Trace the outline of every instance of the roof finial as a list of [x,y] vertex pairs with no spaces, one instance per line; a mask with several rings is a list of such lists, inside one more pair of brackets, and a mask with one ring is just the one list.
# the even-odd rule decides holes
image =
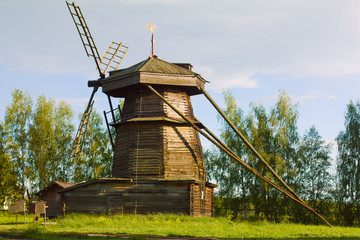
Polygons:
[[151,26],[149,23],[147,26],[147,29],[151,31],[152,32],[152,36],[151,41],[152,46],[151,51],[152,49],[152,53],[150,57],[151,58],[153,57],[156,58],[158,57],[155,55],[154,54],[154,30],[156,27],[155,25]]

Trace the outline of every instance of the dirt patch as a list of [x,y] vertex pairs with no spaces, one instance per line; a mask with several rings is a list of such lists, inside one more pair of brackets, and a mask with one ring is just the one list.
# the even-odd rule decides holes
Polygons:
[[[128,235],[118,234],[96,233],[88,233],[66,232],[43,232],[45,233],[52,234],[56,234],[59,236],[57,237],[66,238],[72,238],[76,236],[77,235],[81,236],[98,237],[120,237],[125,239],[128,238],[140,238],[152,240],[219,240],[216,238],[209,238],[187,237],[158,236],[138,235]],[[29,240],[29,239],[23,236],[19,236],[13,235],[3,232],[1,232],[0,235],[0,240],[1,238],[8,239],[14,239]]]
[[18,236],[10,235],[6,233],[0,233],[0,238],[11,239],[17,239],[28,240],[28,239],[22,236]]

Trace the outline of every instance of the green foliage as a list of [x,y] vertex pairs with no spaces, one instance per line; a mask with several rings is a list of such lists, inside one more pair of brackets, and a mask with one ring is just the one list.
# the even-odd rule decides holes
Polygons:
[[75,128],[72,122],[73,116],[73,112],[69,104],[64,103],[66,102],[61,101],[56,108],[54,114],[56,120],[53,128],[55,137],[56,155],[55,157],[58,164],[58,168],[54,172],[54,177],[57,181],[70,182],[71,180],[72,162],[70,158],[71,150],[73,142],[73,138],[72,138]]
[[86,133],[86,139],[83,148],[82,153],[77,156],[74,160],[74,182],[78,183],[79,182],[105,177],[111,177],[112,157],[112,151],[107,131],[103,128],[102,123],[102,119],[97,112],[93,111],[90,117]]
[[14,171],[15,171],[20,182],[21,193],[24,197],[26,191],[26,187],[33,178],[33,172],[29,163],[29,150],[28,146],[29,144],[29,140],[28,127],[30,122],[32,111],[32,100],[29,94],[18,89],[15,89],[12,93],[12,103],[6,109],[4,122],[5,130],[7,134],[6,138],[7,140],[6,146],[10,155],[11,161],[13,164]]
[[[237,197],[241,198],[238,207],[232,208],[233,213],[236,218],[241,211],[244,215],[245,220],[246,219],[247,213],[247,198],[249,186],[253,180],[253,176],[243,168],[238,168],[239,164],[228,157],[225,153],[213,150],[211,151],[206,151],[204,155],[205,159],[208,180],[212,179],[216,181],[221,187],[218,193],[219,196],[228,197]],[[226,106],[225,112],[234,124],[246,137],[247,131],[245,119],[243,112],[236,104],[236,100],[229,91],[224,91],[224,95]],[[223,128],[221,130],[221,137],[224,143],[236,153],[241,159],[245,154],[245,149],[239,138],[233,132],[230,126],[223,120],[220,119]]]
[[[328,144],[323,140],[314,126],[312,126],[301,139],[298,155],[299,156],[297,164],[297,180],[298,178],[297,188],[302,197],[310,202],[310,206],[316,211],[323,213],[330,212],[329,205],[323,203],[327,200],[331,200],[332,182],[332,177],[329,172],[331,165],[331,159],[330,155],[331,151],[331,144]],[[317,222],[317,219],[313,220]]]
[[336,195],[337,201],[342,204],[339,205],[340,217],[343,217],[344,224],[351,225],[356,223],[360,227],[360,152],[360,102],[358,101],[355,103],[351,101],[347,106],[347,111],[345,117],[345,130],[339,133],[336,139],[338,147],[337,170],[337,182],[338,186]]
[[[292,105],[289,96],[284,92],[280,92],[278,100],[268,113],[264,106],[252,104],[250,105],[251,109],[248,115],[244,116],[243,111],[237,106],[236,101],[229,91],[224,91],[224,98],[226,106],[225,112],[240,132],[251,142],[254,147],[280,176],[290,185],[295,184],[296,168],[296,147],[298,143],[297,121],[298,117],[297,105]],[[209,178],[213,179],[220,185],[219,196],[226,197],[234,197],[240,200],[238,206],[232,208],[235,217],[241,212],[246,220],[248,207],[250,202],[253,206],[257,215],[264,214],[267,219],[278,221],[285,213],[285,208],[290,209],[288,200],[283,200],[277,190],[272,189],[266,184],[256,178],[251,174],[243,169],[237,162],[232,161],[223,153],[213,149],[205,154]],[[221,120],[222,125],[221,134],[221,138],[227,146],[231,148],[238,156],[242,158],[251,166],[263,175],[274,181],[274,177],[242,142],[241,140],[225,121]]]
[[29,139],[30,161],[33,171],[36,176],[32,185],[35,191],[45,188],[50,182],[53,178],[53,173],[57,166],[56,160],[55,139],[55,135],[53,129],[55,121],[54,113],[55,105],[55,101],[51,99],[47,101],[44,94],[37,99],[37,103],[34,111],[32,116],[32,120],[29,129]]
[[72,122],[73,116],[73,112],[70,106],[62,101],[57,104],[52,98],[47,99],[44,95],[38,96],[35,107],[33,101],[27,92],[16,89],[12,94],[13,99],[11,104],[7,108],[5,114],[4,124],[0,124],[0,133],[1,137],[0,142],[0,204],[6,200],[9,201],[17,197],[18,188],[20,188],[22,196],[29,186],[31,196],[39,190],[44,188],[52,181],[62,181],[69,182],[74,180],[78,182],[101,177],[107,177],[111,176],[111,168],[112,152],[110,148],[107,132],[103,128],[101,118],[98,113],[93,112],[88,126],[87,137],[84,148],[84,152],[79,161],[73,161],[70,157],[73,140],[73,136],[75,128]]
[[34,173],[36,177],[32,186],[34,192],[44,188],[52,181],[56,180],[61,181],[66,181],[70,179],[69,174],[71,167],[69,161],[69,157],[72,141],[72,135],[74,128],[71,122],[73,113],[69,105],[68,105],[61,101],[57,106],[52,98],[48,100],[43,95],[38,97],[36,106],[32,115],[31,123],[29,127],[29,140],[30,162]]
[[[244,116],[243,111],[237,106],[236,101],[229,91],[224,91],[225,113],[265,160],[266,160],[279,176],[316,210],[333,224],[353,226],[354,225],[360,226],[360,102],[348,104],[345,119],[345,131],[341,131],[336,139],[338,146],[338,152],[336,182],[330,173],[331,163],[331,144],[327,144],[313,125],[301,138],[298,132],[297,125],[298,114],[297,105],[292,104],[290,98],[284,91],[280,91],[277,102],[269,111],[263,106],[252,103],[248,115]],[[215,203],[215,213],[227,217],[237,219],[241,217],[260,219],[264,217],[269,221],[282,222],[319,223],[318,219],[300,206],[284,197],[265,183],[244,171],[239,164],[231,161],[228,156],[216,149],[205,151],[206,167],[208,174],[208,180],[214,180],[221,186],[217,193],[219,197]],[[219,118],[222,125],[221,132],[221,140],[250,165],[264,176],[276,182],[274,177],[258,159],[247,149],[234,132],[223,120]]]
[[[249,140],[261,155],[270,165],[279,176],[292,188],[295,182],[296,170],[295,164],[296,160],[296,148],[298,141],[297,121],[298,117],[297,105],[293,105],[290,98],[283,90],[279,95],[274,107],[270,108],[269,114],[264,106],[260,105],[251,104],[251,111],[248,117]],[[290,204],[288,200],[284,200],[282,195],[276,190],[271,188],[266,184],[256,179],[255,183],[250,189],[253,203],[257,212],[262,212],[268,220],[280,221],[281,216],[287,214],[291,215],[290,209]],[[254,168],[269,179],[275,181],[274,176],[265,168],[263,164],[252,155],[249,158]]]
[[13,168],[13,164],[10,160],[10,155],[6,151],[5,130],[2,122],[0,122],[0,210],[4,205],[5,203],[9,204],[20,198],[18,182],[17,176]]

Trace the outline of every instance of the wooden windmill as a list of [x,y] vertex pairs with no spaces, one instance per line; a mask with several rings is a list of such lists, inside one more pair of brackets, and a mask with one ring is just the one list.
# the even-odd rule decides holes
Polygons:
[[[101,179],[79,184],[61,191],[68,211],[94,211],[112,213],[126,212],[130,213],[167,212],[185,213],[194,216],[211,216],[213,212],[213,197],[215,184],[207,183],[206,178],[204,159],[199,134],[204,136],[254,175],[259,178],[308,210],[330,226],[328,222],[317,213],[288,186],[245,138],[204,89],[206,81],[198,74],[192,71],[192,65],[188,63],[169,63],[158,58],[154,53],[153,37],[152,33],[152,53],[147,59],[128,68],[112,71],[107,78],[105,74],[109,67],[101,70],[102,61],[98,56],[96,48],[87,26],[79,8],[73,4],[67,3],[85,47],[87,54],[94,57],[100,74],[100,79],[95,81],[89,81],[88,86],[94,88],[86,111],[84,115],[88,115],[87,110],[91,109],[93,95],[100,86],[107,97],[122,98],[126,99],[119,118],[107,126],[116,128],[112,174],[114,178],[108,179]],[[204,94],[219,113],[243,141],[283,186],[281,186],[263,176],[247,164],[200,122],[194,116],[190,96]],[[79,136],[84,136],[83,132],[84,126],[80,125]],[[108,59],[111,64],[116,53],[109,55]],[[119,64],[126,52],[127,48],[121,55]],[[84,197],[92,199],[84,202]],[[110,104],[112,115],[114,110]],[[154,27],[147,27],[153,31]],[[118,44],[118,49],[123,45]],[[70,10],[71,6],[75,13]],[[80,23],[74,20],[79,19]]]

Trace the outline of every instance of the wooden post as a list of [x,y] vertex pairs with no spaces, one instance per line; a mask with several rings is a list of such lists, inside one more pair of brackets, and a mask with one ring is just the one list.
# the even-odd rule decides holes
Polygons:
[[26,227],[26,211],[25,200],[24,203],[24,227]]
[[46,230],[46,210],[45,208],[44,219],[44,227]]

